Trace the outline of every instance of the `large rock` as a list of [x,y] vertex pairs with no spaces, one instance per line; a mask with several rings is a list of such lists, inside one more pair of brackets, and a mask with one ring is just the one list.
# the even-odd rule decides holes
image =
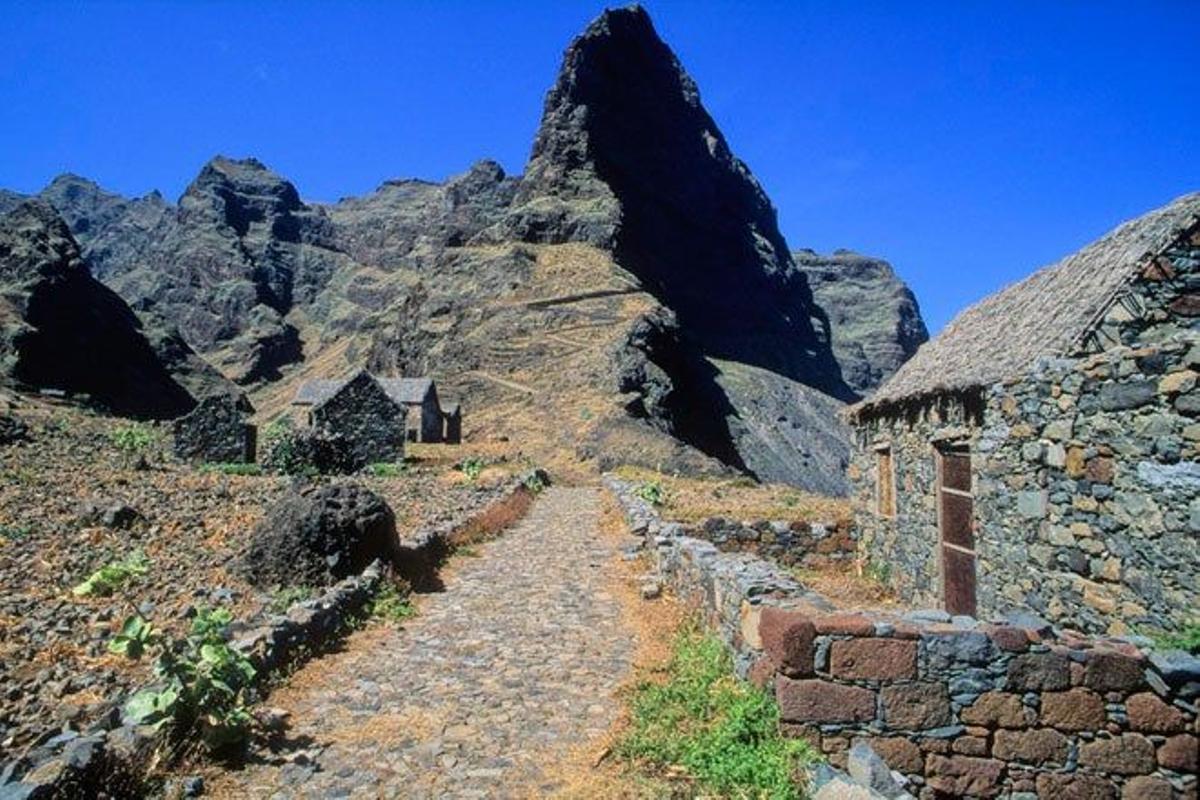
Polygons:
[[252,533],[249,547],[242,560],[242,571],[254,585],[263,588],[282,586],[325,586],[360,572],[376,559],[390,560],[397,554],[399,545],[393,512],[379,495],[353,484],[333,485],[311,485],[294,491],[269,508],[265,517]]
[[87,395],[117,413],[150,417],[174,417],[187,411],[196,403],[188,391],[173,379],[142,332],[137,317],[117,294],[92,278],[66,225],[48,203],[28,200],[0,219],[0,379],[38,388],[53,388]]

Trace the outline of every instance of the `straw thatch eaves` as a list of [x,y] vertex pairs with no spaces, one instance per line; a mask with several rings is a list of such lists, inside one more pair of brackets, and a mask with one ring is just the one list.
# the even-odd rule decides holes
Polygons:
[[[393,402],[405,405],[423,404],[433,386],[433,381],[429,378],[383,378],[375,377],[376,381]],[[291,404],[301,406],[316,406],[333,396],[348,381],[333,379],[310,380],[301,384]]]
[[1071,355],[1119,295],[1122,288],[1141,273],[1144,266],[1200,223],[1200,193],[1192,193],[1120,226],[1078,252],[989,297],[959,314],[937,337],[927,343],[870,398],[851,409],[851,417],[875,416],[886,412],[888,406],[904,405],[945,394],[961,394],[1027,374],[1041,357]]

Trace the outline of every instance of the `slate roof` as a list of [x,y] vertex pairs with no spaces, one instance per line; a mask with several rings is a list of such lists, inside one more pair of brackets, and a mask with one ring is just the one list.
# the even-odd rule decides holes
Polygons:
[[[388,396],[396,403],[407,404],[421,404],[434,386],[431,378],[374,378]],[[292,405],[318,405],[334,395],[350,379],[319,379],[304,382],[299,387],[292,401]]]
[[909,398],[973,389],[1027,374],[1040,357],[1068,355],[1102,315],[1123,286],[1137,275],[1148,261],[1168,248],[1181,236],[1200,223],[1200,192],[1182,196],[1169,204],[1123,224],[1081,250],[988,297],[959,314],[939,335],[927,343],[867,400],[853,407],[852,416]]

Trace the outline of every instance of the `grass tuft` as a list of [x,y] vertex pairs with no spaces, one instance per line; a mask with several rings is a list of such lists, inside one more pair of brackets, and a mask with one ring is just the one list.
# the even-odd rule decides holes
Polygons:
[[730,652],[718,638],[687,627],[676,638],[665,682],[644,682],[636,688],[631,704],[631,723],[614,750],[619,756],[668,772],[684,771],[705,794],[761,800],[788,800],[801,797],[800,779],[804,767],[819,757],[803,740],[785,738],[780,734],[778,708],[770,694],[733,676]]

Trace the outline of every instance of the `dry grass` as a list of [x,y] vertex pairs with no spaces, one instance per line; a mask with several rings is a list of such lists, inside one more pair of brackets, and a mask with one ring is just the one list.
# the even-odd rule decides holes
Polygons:
[[[543,782],[559,784],[554,796],[567,800],[604,800],[620,798],[661,798],[671,796],[674,789],[664,781],[642,774],[608,757],[629,722],[628,711],[624,706],[616,722],[603,736],[573,748],[546,771]],[[629,562],[616,558],[611,573],[613,577],[611,591],[620,601],[622,618],[635,637],[633,667],[618,694],[626,698],[640,682],[663,679],[663,668],[670,661],[673,636],[686,620],[686,611],[674,598],[666,595],[654,601],[644,601],[640,595],[641,576],[648,570],[643,560]],[[614,501],[606,493],[599,535],[617,540],[629,534]],[[538,797],[537,793],[530,792],[527,797]]]
[[665,491],[665,502],[659,510],[665,519],[686,523],[699,522],[712,517],[723,517],[738,520],[786,520],[792,522],[816,522],[848,524],[851,518],[850,503],[844,499],[811,494],[785,485],[759,484],[748,478],[723,478],[683,477],[635,467],[623,466],[614,471],[619,478],[636,483],[658,483]]
[[855,564],[833,565],[819,569],[795,569],[792,574],[805,586],[823,596],[841,610],[869,610],[899,608],[902,604],[889,585],[860,572]]

